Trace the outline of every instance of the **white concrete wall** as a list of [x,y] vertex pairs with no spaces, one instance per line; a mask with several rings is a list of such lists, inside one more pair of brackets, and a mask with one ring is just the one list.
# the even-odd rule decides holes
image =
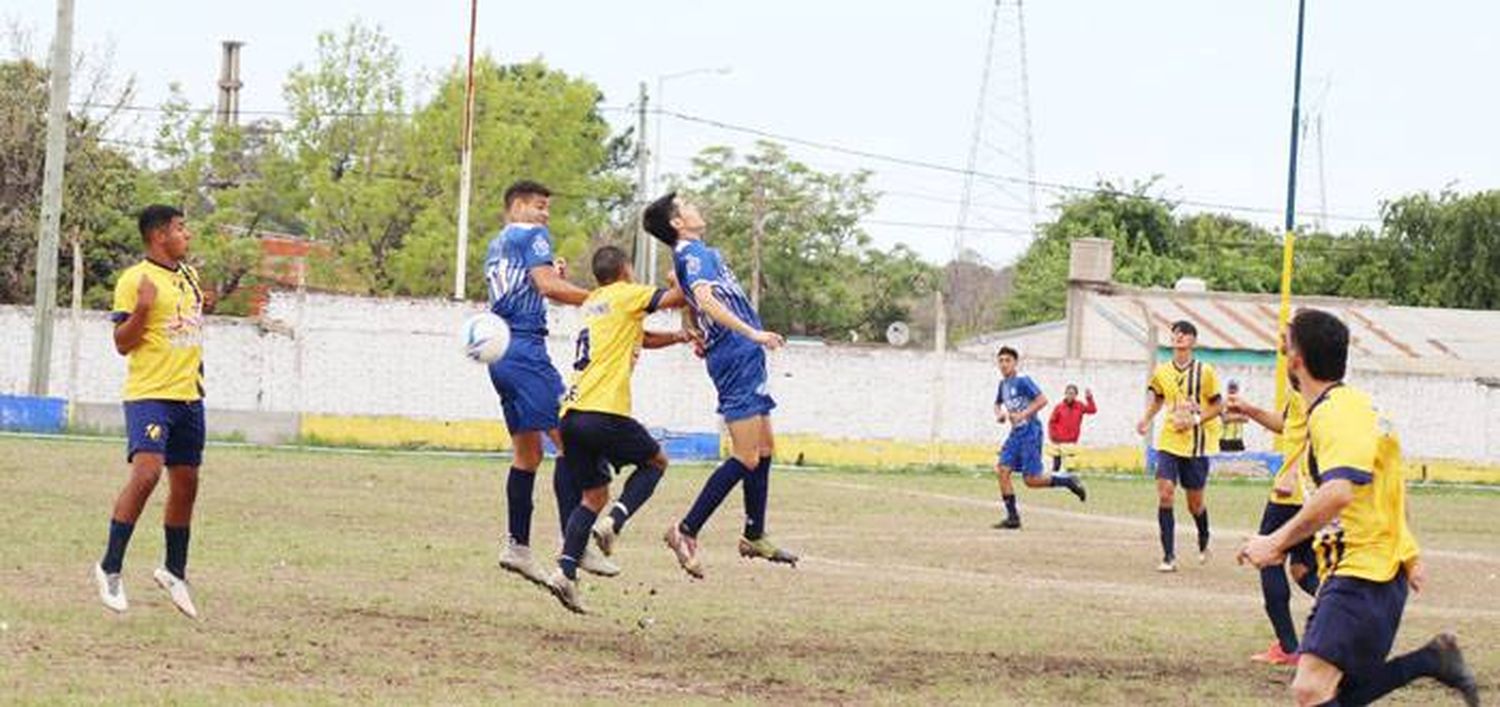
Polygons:
[[[383,414],[445,419],[484,419],[498,416],[498,405],[484,368],[464,359],[457,334],[461,321],[480,306],[445,302],[310,295],[302,302],[293,294],[275,295],[263,323],[210,317],[205,339],[208,406],[221,409],[342,414]],[[771,356],[771,388],[780,405],[775,415],[778,431],[836,438],[926,441],[934,428],[949,442],[996,442],[1005,432],[992,421],[991,408],[998,376],[989,353],[950,352],[943,363],[931,352],[872,347],[793,345]],[[1350,382],[1370,391],[1399,427],[1408,453],[1419,456],[1500,462],[1500,390],[1471,380],[1360,371]],[[1087,362],[1027,357],[1022,366],[1056,400],[1068,382],[1093,389],[1102,411],[1086,420],[1083,440],[1090,445],[1138,444],[1133,428],[1144,403],[1145,364],[1136,362]],[[643,352],[635,379],[636,414],[649,425],[685,431],[715,430],[715,397],[702,363],[684,347]],[[102,312],[84,315],[77,397],[82,402],[114,402],[119,398],[126,363],[113,350],[108,319]],[[0,393],[25,392],[30,345],[31,308],[0,306]],[[551,312],[549,350],[566,373],[576,326],[571,309]],[[69,396],[67,380],[70,329],[66,312],[59,320],[52,374],[54,395]],[[1240,378],[1252,399],[1269,402],[1269,371],[1260,368],[1224,367],[1220,378]],[[651,328],[676,329],[676,315],[662,313],[649,320]],[[1266,437],[1256,429],[1247,439],[1252,448],[1265,446]]]

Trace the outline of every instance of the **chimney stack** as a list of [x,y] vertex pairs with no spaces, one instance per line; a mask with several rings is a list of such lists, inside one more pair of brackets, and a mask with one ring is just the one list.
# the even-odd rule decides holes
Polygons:
[[243,84],[240,78],[240,49],[244,43],[236,40],[224,40],[222,44],[221,74],[219,81],[219,97],[217,115],[217,121],[220,128],[237,126],[239,122],[239,91]]
[[1087,292],[1105,289],[1112,284],[1113,254],[1113,240],[1098,238],[1080,238],[1070,241],[1070,253],[1066,308],[1066,354],[1069,359],[1082,358],[1083,330]]

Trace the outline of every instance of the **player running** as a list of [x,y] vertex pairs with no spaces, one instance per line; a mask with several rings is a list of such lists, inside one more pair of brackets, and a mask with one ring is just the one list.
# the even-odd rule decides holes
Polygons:
[[[1226,409],[1242,414],[1272,432],[1282,435],[1284,456],[1282,465],[1272,480],[1272,487],[1260,521],[1259,533],[1264,536],[1273,533],[1301,510],[1305,495],[1305,470],[1307,450],[1307,427],[1306,402],[1294,391],[1280,416],[1255,406],[1231,391],[1226,401]],[[1276,638],[1265,651],[1252,656],[1251,660],[1278,665],[1296,665],[1298,658],[1298,639],[1290,608],[1291,589],[1287,574],[1309,595],[1316,596],[1318,584],[1316,565],[1310,538],[1297,544],[1288,551],[1285,565],[1261,568],[1260,578],[1265,610],[1273,628]]]
[[127,463],[131,464],[131,476],[115,501],[105,554],[93,571],[101,603],[115,612],[127,611],[128,601],[121,577],[123,560],[137,520],[166,467],[170,489],[164,513],[165,565],[154,570],[153,577],[179,611],[192,619],[198,615],[186,578],[190,530],[206,434],[203,398],[202,335],[204,296],[196,270],[184,262],[192,237],[178,208],[154,204],[141,211],[137,224],[145,246],[145,259],[121,273],[115,287],[112,315],[116,350],[129,359],[123,402],[127,436]]
[[1158,494],[1158,519],[1163,558],[1157,569],[1161,572],[1176,572],[1174,498],[1178,484],[1186,490],[1189,510],[1197,526],[1200,564],[1207,561],[1210,530],[1204,495],[1209,473],[1209,455],[1217,449],[1218,417],[1223,405],[1214,367],[1194,358],[1197,330],[1190,321],[1178,321],[1172,325],[1173,359],[1157,366],[1148,382],[1150,396],[1144,416],[1137,425],[1138,434],[1146,435],[1155,416],[1164,406],[1169,412],[1158,438],[1156,475]]
[[1007,529],[1020,529],[1021,523],[1012,482],[1012,473],[1018,471],[1022,474],[1025,485],[1032,488],[1063,487],[1085,502],[1088,495],[1082,482],[1070,474],[1058,472],[1050,474],[1044,471],[1042,459],[1043,431],[1038,415],[1048,405],[1048,400],[1031,378],[1018,372],[1018,351],[1007,346],[999,349],[996,359],[1003,377],[998,387],[994,406],[997,422],[1012,426],[998,456],[996,470],[1006,517],[993,527]]
[[646,231],[673,249],[676,277],[701,330],[707,367],[718,394],[717,412],[724,417],[732,442],[732,455],[711,474],[687,515],[668,529],[664,538],[684,570],[697,579],[704,576],[696,540],[700,530],[735,485],[742,481],[746,520],[738,546],[741,556],[791,564],[798,560],[794,554],[776,546],[766,534],[766,517],[769,493],[769,473],[775,444],[769,414],[776,404],[767,391],[768,377],[764,349],[777,349],[786,342],[778,333],[762,330],[760,318],[717,250],[709,247],[702,241],[707,225],[697,208],[671,192],[649,205],[642,216]]
[[[506,425],[513,443],[513,460],[506,483],[508,539],[499,560],[500,566],[542,586],[548,578],[534,559],[530,544],[535,476],[543,458],[543,434],[551,437],[559,454],[554,473],[554,488],[558,496],[561,523],[573,507],[562,508],[562,497],[570,494],[567,476],[557,472],[563,468],[564,447],[558,432],[559,399],[565,393],[562,379],[548,356],[545,300],[572,305],[582,304],[590,292],[568,282],[555,265],[548,224],[551,191],[540,183],[524,180],[512,184],[504,193],[505,227],[488,245],[485,268],[491,311],[509,323],[512,340],[503,356],[488,366],[492,385],[499,396]],[[601,558],[586,559],[586,568],[608,575],[619,571]]]
[[1312,537],[1322,582],[1305,633],[1292,689],[1298,705],[1366,705],[1421,677],[1431,677],[1459,691],[1468,705],[1478,705],[1477,684],[1452,633],[1442,633],[1417,650],[1388,661],[1409,591],[1422,592],[1426,579],[1417,544],[1407,524],[1399,439],[1365,393],[1344,384],[1349,340],[1348,328],[1333,315],[1317,310],[1301,310],[1291,321],[1287,350],[1289,382],[1307,404],[1308,474],[1318,486],[1301,510],[1272,533],[1254,536],[1241,549],[1237,558],[1261,568],[1278,566],[1295,545]]
[[[658,309],[682,306],[684,297],[678,288],[662,289],[635,283],[627,254],[617,247],[605,246],[594,253],[591,267],[598,286],[582,304],[583,327],[577,335],[573,380],[564,398],[560,432],[567,451],[566,472],[578,494],[559,499],[559,505],[569,504],[562,553],[547,586],[565,607],[578,613],[587,613],[579,594],[577,571],[592,533],[604,554],[611,554],[614,542],[631,516],[650,498],[669,464],[664,451],[641,424],[631,417],[631,377],[640,348],[661,348],[691,340],[686,331],[662,333],[644,331],[644,317]],[[608,515],[599,517],[609,501],[610,467],[635,466],[618,501],[611,506]]]

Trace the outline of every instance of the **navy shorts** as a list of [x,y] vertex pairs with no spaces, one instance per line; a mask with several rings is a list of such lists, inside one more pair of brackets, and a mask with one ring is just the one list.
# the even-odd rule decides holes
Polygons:
[[1206,487],[1209,474],[1208,457],[1182,457],[1158,450],[1156,472],[1156,478],[1170,481],[1179,485],[1188,490],[1200,490]]
[[726,343],[710,351],[707,356],[708,371],[717,391],[719,400],[717,412],[729,423],[770,413],[777,405],[768,393],[768,376],[765,352],[761,347],[747,341],[739,344]]
[[1403,569],[1389,582],[1376,582],[1337,575],[1325,579],[1319,590],[1300,648],[1301,652],[1314,655],[1337,666],[1347,675],[1360,675],[1381,667],[1391,649],[1398,631],[1408,593],[1406,576]]
[[[1291,505],[1268,502],[1264,510],[1259,527],[1259,535],[1268,535],[1274,532],[1297,514],[1301,510],[1301,505]],[[1311,572],[1317,572],[1316,557],[1314,553],[1312,537],[1309,537],[1288,550],[1286,556],[1290,562],[1304,566]]]
[[201,401],[133,400],[123,404],[127,435],[127,462],[131,462],[137,453],[162,454],[168,466],[201,466],[206,434],[204,409]]
[[488,366],[492,384],[501,399],[501,406],[507,428],[511,434],[533,431],[545,431],[557,428],[560,400],[565,391],[562,378],[552,363],[543,338],[531,336],[513,338],[503,357]]
[[1040,425],[1033,423],[1014,428],[1007,437],[998,456],[998,463],[1002,466],[1028,477],[1044,473],[1042,458],[1043,438]]
[[571,410],[562,417],[560,431],[565,451],[564,462],[580,488],[591,489],[606,485],[611,481],[610,467],[619,468],[630,465],[642,466],[657,456],[661,446],[640,423],[630,417],[595,411]]

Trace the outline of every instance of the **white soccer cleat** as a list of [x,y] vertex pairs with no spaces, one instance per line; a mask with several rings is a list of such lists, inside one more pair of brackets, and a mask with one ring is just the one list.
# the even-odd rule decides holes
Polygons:
[[517,574],[531,582],[543,586],[547,586],[547,577],[539,565],[535,562],[531,549],[527,546],[509,542],[499,558],[499,564],[503,569]]
[[1198,559],[1200,565],[1205,565],[1209,562],[1211,557],[1211,553],[1208,549],[1204,549],[1199,552]]
[[190,594],[188,582],[179,578],[164,568],[157,568],[153,573],[153,577],[158,585],[167,592],[172,602],[177,609],[186,616],[194,619],[198,618],[198,612]]
[[128,602],[120,573],[106,573],[98,563],[93,568],[93,576],[99,595],[101,603],[107,608],[118,613],[124,613],[128,608]]
[[591,530],[592,537],[600,552],[607,556],[613,556],[613,546],[618,536],[614,528],[613,519],[606,514],[599,519]]
[[604,577],[613,577],[619,575],[622,569],[594,547],[586,547],[578,564],[579,568],[592,574]]
[[1177,570],[1177,565],[1175,560],[1164,560],[1156,568],[1159,573],[1175,573]]
[[577,581],[568,579],[561,569],[556,569],[544,584],[566,609],[579,614],[589,614],[588,610],[581,601],[581,596]]

